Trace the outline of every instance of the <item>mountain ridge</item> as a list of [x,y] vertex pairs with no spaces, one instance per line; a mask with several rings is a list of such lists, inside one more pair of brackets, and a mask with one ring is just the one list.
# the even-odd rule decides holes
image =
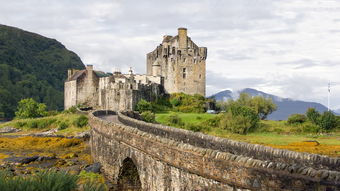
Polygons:
[[[247,93],[252,96],[262,96],[268,98],[272,98],[274,103],[278,106],[278,109],[268,116],[267,119],[274,120],[285,120],[287,119],[289,115],[296,113],[300,113],[304,114],[309,107],[310,107],[314,108],[320,112],[322,112],[327,111],[327,107],[319,103],[315,102],[311,102],[299,100],[295,100],[290,98],[284,98],[271,94],[266,93],[255,89],[250,88],[246,88],[239,91],[237,91],[237,94],[242,93]],[[232,94],[235,94],[230,90],[226,90],[219,92],[209,97],[213,97],[218,101],[224,101],[227,99],[231,99],[236,96],[232,96]],[[225,99],[220,99],[222,98],[227,98]]]
[[0,24],[0,110],[0,114],[5,115],[6,118],[12,118],[16,109],[17,103],[20,99],[31,97],[37,101],[45,103],[49,110],[59,110],[63,109],[63,95],[64,81],[67,77],[67,69],[71,68],[80,69],[86,68],[77,54],[65,48],[66,47],[55,39],[48,38],[36,33],[30,32],[17,28]]

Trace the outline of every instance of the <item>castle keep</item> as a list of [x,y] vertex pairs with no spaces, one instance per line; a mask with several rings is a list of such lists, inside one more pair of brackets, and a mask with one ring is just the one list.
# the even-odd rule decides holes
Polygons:
[[183,92],[187,94],[199,94],[205,96],[205,92],[206,82],[205,78],[206,68],[207,48],[203,47],[198,47],[187,35],[187,28],[178,28],[178,35],[174,36],[165,35],[163,38],[163,42],[153,51],[147,54],[147,75],[158,76],[164,77],[164,87],[167,93]]
[[178,28],[178,35],[174,36],[165,35],[161,44],[153,51],[147,54],[147,75],[141,75],[133,74],[131,68],[128,74],[123,74],[119,72],[110,73],[106,73],[94,70],[92,65],[87,65],[86,70],[79,70],[69,69],[64,91],[64,108],[67,109],[76,105],[82,105],[98,109],[102,109],[118,111],[135,109],[135,105],[142,99],[152,101],[158,97],[166,94],[180,92],[188,94],[199,94],[205,96],[205,81],[207,48],[203,47],[198,47],[187,35],[187,29],[183,28]]

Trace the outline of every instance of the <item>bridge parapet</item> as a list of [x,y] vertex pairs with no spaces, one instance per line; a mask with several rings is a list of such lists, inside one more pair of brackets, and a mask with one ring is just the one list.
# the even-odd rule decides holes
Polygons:
[[[166,126],[146,123],[129,117],[118,112],[118,120],[112,122],[101,119],[100,115],[106,115],[106,111],[97,111],[90,114],[90,124],[92,128],[91,149],[96,160],[102,163],[106,172],[111,175],[114,181],[118,179],[119,170],[122,162],[126,157],[132,158],[135,162],[140,175],[143,190],[165,190],[169,188],[181,190],[207,189],[220,190],[246,189],[255,190],[308,190],[321,189],[336,190],[340,188],[340,173],[334,166],[339,163],[339,158],[330,158],[318,155],[312,155],[281,150],[224,139]],[[280,156],[288,159],[283,160]]]

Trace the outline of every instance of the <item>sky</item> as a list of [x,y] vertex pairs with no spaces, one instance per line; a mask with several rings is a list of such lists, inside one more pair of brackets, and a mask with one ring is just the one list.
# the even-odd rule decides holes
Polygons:
[[96,70],[111,72],[118,69],[126,73],[131,66],[136,73],[146,73],[146,54],[152,50],[161,43],[163,35],[176,35],[178,27],[186,27],[191,38],[197,45],[209,48],[206,64],[207,70],[207,95],[211,95],[225,89],[236,91],[245,88],[252,88],[279,96],[300,100],[319,102],[327,106],[328,82],[331,82],[331,109],[340,109],[340,0],[187,0],[173,0],[169,1],[157,0],[60,0],[56,1],[38,0],[0,0],[0,23],[40,34],[47,37],[56,39],[68,48],[78,54],[85,64],[93,64]]

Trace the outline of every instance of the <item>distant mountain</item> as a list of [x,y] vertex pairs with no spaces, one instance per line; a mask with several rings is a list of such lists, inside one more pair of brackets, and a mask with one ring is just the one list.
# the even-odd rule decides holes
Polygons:
[[47,38],[37,34],[29,32],[16,28],[3,25],[0,25],[0,117],[3,113],[7,119],[13,117],[17,104],[20,99],[31,97],[37,101],[46,103],[48,109],[63,109],[63,83],[67,76],[67,69],[72,68],[82,69],[85,68],[79,57],[74,53],[66,49],[64,45],[54,39]]
[[340,109],[337,109],[333,111],[336,112],[334,113],[340,114]]
[[[314,102],[310,102],[295,100],[287,98],[282,98],[278,96],[277,96],[253,89],[249,88],[247,88],[235,93],[238,95],[241,93],[247,93],[252,96],[260,96],[272,98],[275,104],[277,105],[278,109],[274,112],[268,116],[268,119],[273,120],[285,120],[287,119],[289,115],[296,113],[305,113],[308,108],[314,108],[320,112],[323,112],[327,110],[327,107],[319,103]],[[229,90],[226,90],[213,95],[213,96],[210,97],[216,97],[214,98],[218,101],[224,100],[231,99],[236,96],[234,95],[236,94]]]

